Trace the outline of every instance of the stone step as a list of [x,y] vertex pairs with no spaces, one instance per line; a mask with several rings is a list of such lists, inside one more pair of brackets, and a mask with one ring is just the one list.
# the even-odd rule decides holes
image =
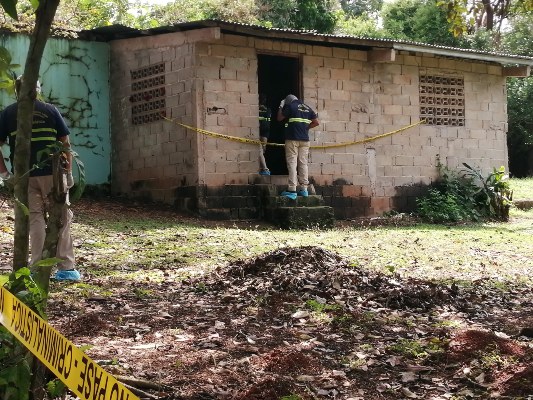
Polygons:
[[326,229],[334,227],[334,211],[332,207],[326,206],[304,207],[290,207],[281,207],[265,209],[265,217],[273,223],[283,229],[308,229],[315,228]]
[[325,205],[323,197],[319,195],[310,195],[307,197],[299,196],[294,200],[289,198],[285,196],[281,196],[277,195],[273,196],[271,195],[263,198],[264,207],[270,208],[281,207],[312,207],[323,206]]
[[261,217],[261,211],[259,208],[249,207],[243,207],[239,208],[218,208],[200,209],[198,213],[201,217],[211,220],[252,220],[257,219]]
[[533,200],[525,200],[521,199],[523,200],[514,200],[513,203],[518,209],[524,210],[528,210],[533,208]]
[[288,175],[272,175],[268,176],[258,175],[254,175],[249,179],[250,183],[257,185],[258,184],[270,184],[282,187],[286,187],[288,179]]

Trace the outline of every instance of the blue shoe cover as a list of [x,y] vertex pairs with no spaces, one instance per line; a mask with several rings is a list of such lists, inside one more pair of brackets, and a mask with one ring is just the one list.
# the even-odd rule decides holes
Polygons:
[[258,173],[261,175],[270,176],[271,174],[269,170],[263,170]]
[[58,270],[55,275],[54,279],[56,280],[63,281],[79,281],[81,280],[81,276],[79,272],[77,270],[73,269],[71,270]]
[[290,199],[295,200],[297,198],[297,194],[298,193],[294,192],[285,191],[281,193],[281,196],[284,196],[290,198]]
[[296,193],[300,196],[304,197],[308,197],[309,195],[307,190],[301,190]]

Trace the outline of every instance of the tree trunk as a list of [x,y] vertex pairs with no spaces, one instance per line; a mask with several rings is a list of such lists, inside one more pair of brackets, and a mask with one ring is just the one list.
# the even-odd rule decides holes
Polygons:
[[33,99],[31,95],[34,91],[38,79],[41,61],[52,23],[60,0],[40,0],[40,4],[36,12],[36,22],[31,38],[24,70],[24,77],[18,99],[18,109],[17,136],[15,148],[14,168],[15,174],[15,183],[14,193],[17,200],[27,208],[17,205],[15,208],[15,222],[13,268],[15,271],[27,265],[29,244],[29,217],[27,213],[28,199],[28,176],[32,128],[33,112]]
[[488,0],[482,0],[482,3],[484,7],[484,15],[485,19],[483,25],[488,31],[492,31],[494,26],[494,9],[490,1]]
[[[32,95],[38,79],[42,57],[56,11],[60,0],[40,0],[39,6],[36,12],[36,20],[34,29],[32,33],[24,70],[24,77],[18,99],[17,132],[14,161],[15,179],[16,184],[14,190],[15,197],[23,206],[19,205],[15,206],[15,223],[13,269],[15,271],[23,267],[27,266],[29,245],[29,216],[27,211],[28,203],[28,194],[29,166],[32,130],[34,100]],[[32,373],[27,377],[27,381],[31,381],[31,399],[36,400],[41,400],[45,398],[44,378],[45,374],[44,366],[33,356]],[[49,272],[45,285],[48,290]],[[9,398],[3,400],[19,400]]]
[[[64,174],[65,171],[62,165],[62,156],[59,152],[52,156],[53,176],[53,188],[52,192],[48,194],[48,201],[49,207],[47,211],[48,216],[46,226],[46,234],[42,257],[42,259],[55,257],[61,226],[66,222],[62,220],[64,207],[68,207],[66,201],[68,189],[65,185]],[[33,400],[43,400],[46,396],[46,392],[45,387],[48,368],[34,356],[32,364],[32,370],[31,391]],[[34,279],[47,295],[48,294],[50,277],[52,266],[40,266],[35,273]],[[46,313],[46,301],[43,305],[43,309]]]
[[529,177],[533,177],[533,147],[532,147],[528,149],[527,166],[527,176]]

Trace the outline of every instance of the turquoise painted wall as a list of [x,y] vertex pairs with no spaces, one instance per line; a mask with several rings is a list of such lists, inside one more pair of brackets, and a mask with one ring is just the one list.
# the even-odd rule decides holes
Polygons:
[[[55,105],[65,118],[70,129],[73,149],[84,164],[87,184],[99,184],[109,182],[111,163],[110,122],[109,109],[109,47],[106,43],[50,38],[47,43],[41,64],[40,75],[43,99]],[[8,49],[13,57],[12,64],[21,64],[13,71],[18,75],[22,74],[30,38],[26,35],[14,34],[12,35],[0,35],[0,45]],[[0,91],[0,109],[15,101],[14,96],[10,96],[4,91]],[[3,154],[7,156],[8,150],[3,148]]]

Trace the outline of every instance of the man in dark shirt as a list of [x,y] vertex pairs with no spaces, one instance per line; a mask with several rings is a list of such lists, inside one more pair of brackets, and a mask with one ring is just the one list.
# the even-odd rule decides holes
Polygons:
[[261,143],[259,151],[259,160],[260,168],[259,175],[270,175],[270,170],[268,169],[264,155],[270,132],[271,112],[270,108],[266,104],[267,102],[266,95],[260,93],[259,100],[259,136]]
[[[296,96],[289,94],[280,104],[277,115],[277,121],[285,121],[285,152],[287,165],[289,174],[287,191],[282,192],[281,195],[294,199],[299,195],[306,197],[308,196],[308,160],[310,144],[308,130],[319,125],[318,116],[315,111],[297,98]],[[301,189],[297,192],[298,185]]]
[[[34,99],[34,106],[30,157],[29,164],[31,169],[29,178],[28,191],[31,255],[30,266],[34,264],[41,259],[46,235],[46,227],[45,216],[48,206],[48,195],[53,187],[53,180],[51,160],[42,161],[38,160],[38,153],[59,140],[65,147],[70,148],[69,131],[60,113],[53,105],[37,100],[37,95],[40,91],[39,83],[32,95]],[[58,270],[55,276],[57,280],[79,281],[81,277],[79,273],[74,267],[75,260],[70,228],[73,214],[69,207],[65,207],[62,218],[63,223],[59,234],[56,257],[63,260],[58,266]],[[0,146],[8,142],[10,149],[10,158],[12,166],[15,153],[15,145],[17,130],[17,116],[18,104],[14,103],[5,108],[0,115]],[[66,185],[69,189],[74,184],[71,169],[71,155],[67,154],[68,163],[66,178]],[[0,149],[0,177],[7,179],[11,174],[7,169]],[[22,82],[22,76],[17,79],[15,88],[18,95]]]

